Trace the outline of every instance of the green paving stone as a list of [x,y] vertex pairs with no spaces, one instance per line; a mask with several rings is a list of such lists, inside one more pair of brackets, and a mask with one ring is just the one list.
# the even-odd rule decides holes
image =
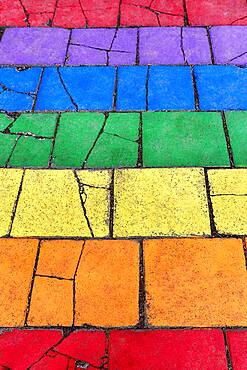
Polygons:
[[136,113],[114,113],[109,115],[104,131],[98,140],[88,159],[85,167],[89,168],[96,167],[132,167],[136,166],[138,157],[138,145],[137,141],[139,137],[140,114]]
[[9,166],[18,167],[47,167],[49,162],[52,144],[52,139],[40,139],[29,137],[22,136],[18,141],[16,146],[10,159]]
[[227,112],[225,113],[230,140],[234,159],[235,165],[240,167],[247,166],[247,111],[237,111],[235,112]]
[[0,166],[5,166],[8,159],[15,144],[17,137],[18,136],[13,135],[9,135],[0,133]]
[[56,114],[21,114],[14,123],[10,130],[10,132],[19,133],[31,133],[38,136],[49,137],[53,137],[54,135],[56,124],[57,119],[58,115]]
[[9,117],[5,114],[4,113],[0,113],[0,131],[2,131],[12,123],[14,119],[10,117]]
[[63,113],[61,116],[57,132],[53,155],[52,167],[81,167],[86,158],[102,127],[105,119],[105,115],[98,113]]
[[163,112],[158,113],[143,113],[143,162],[144,166],[151,166],[153,167],[164,166],[229,166],[229,160],[221,116],[220,113],[194,112]]

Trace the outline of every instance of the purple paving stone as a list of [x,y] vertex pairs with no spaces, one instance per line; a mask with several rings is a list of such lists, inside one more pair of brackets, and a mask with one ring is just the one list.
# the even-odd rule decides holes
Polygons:
[[211,64],[211,59],[210,48],[206,29],[201,27],[183,27],[182,29],[183,43],[183,47],[186,60],[188,64]]
[[211,37],[214,56],[216,64],[224,64],[247,65],[247,26],[219,26],[210,28],[210,33]]
[[135,64],[136,60],[136,53],[137,33],[137,29],[133,28],[120,28],[117,32],[116,36],[113,43],[111,52],[109,54],[109,65],[131,65]]
[[0,45],[0,64],[13,64],[20,65],[18,64],[37,65],[37,64],[44,65],[63,64],[65,59],[67,46],[69,35],[69,31],[64,29],[48,28],[10,28],[5,30]]
[[184,64],[184,59],[180,44],[181,42],[181,27],[145,27],[140,29],[140,43],[139,47],[140,59],[140,64]]
[[71,41],[69,48],[69,57],[66,64],[69,65],[90,65],[94,64],[103,65],[107,64],[107,50],[111,50],[109,53],[109,65],[120,64],[134,64],[136,56],[136,47],[137,29],[119,29],[116,34],[116,29],[98,28],[96,29],[81,29],[73,30]]

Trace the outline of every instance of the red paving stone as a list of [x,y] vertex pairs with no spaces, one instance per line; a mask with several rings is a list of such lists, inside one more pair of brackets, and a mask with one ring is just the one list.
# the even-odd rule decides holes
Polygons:
[[55,344],[59,342],[62,338],[62,331],[54,330],[20,330],[16,329],[14,330],[0,333],[0,369],[7,369],[22,370],[26,369],[30,366],[36,361],[50,348]]
[[142,369],[155,370],[174,369],[213,370],[226,370],[227,368],[223,335],[220,330],[158,330],[156,331],[115,331],[111,332],[110,337],[109,364],[109,370],[138,370]]
[[231,359],[233,367],[234,370],[243,370],[247,369],[247,330],[240,330],[238,331],[228,331],[227,334],[227,339],[230,352]]
[[189,21],[190,25],[247,25],[247,4],[246,0],[212,0],[208,1],[204,0],[186,0]]
[[40,0],[0,0],[0,26],[49,26],[73,28],[86,27],[102,27],[131,26],[172,26],[187,25],[188,21],[190,25],[247,25],[247,4],[246,0],[235,0],[233,5],[232,0],[199,0],[195,2],[194,0],[186,0],[187,14],[184,8],[184,4],[183,0],[123,0],[119,9],[120,0],[48,0],[44,1]]
[[[223,332],[219,329],[169,330],[112,330],[108,336],[106,332],[99,330],[78,330],[66,335],[62,338],[62,330],[21,330],[15,329],[11,332],[3,332],[0,336],[0,369],[23,370],[29,368],[35,370],[62,370],[84,368],[91,369],[96,368],[114,370],[136,370],[145,369],[152,370],[175,369],[184,370],[188,369],[199,370],[227,370],[227,363]],[[246,346],[246,331],[244,339],[241,332],[228,333],[232,358],[240,352],[244,353]],[[246,364],[243,356],[233,369],[246,369]]]

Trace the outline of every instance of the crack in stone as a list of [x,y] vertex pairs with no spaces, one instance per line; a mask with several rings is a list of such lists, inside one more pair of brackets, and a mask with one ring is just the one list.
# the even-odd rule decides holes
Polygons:
[[159,11],[161,10],[154,9],[148,6],[140,5],[130,3],[126,3],[126,5],[129,5],[145,9],[150,11],[151,12],[156,14],[156,13],[160,15],[161,14],[173,16],[177,17],[178,16],[183,17],[183,14],[177,14],[169,12]]
[[74,43],[70,43],[70,45],[76,46],[80,46],[91,49],[96,50],[108,52],[113,52],[126,53],[131,54],[132,52],[122,50],[108,49],[97,47],[90,46],[85,44]]
[[88,27],[88,19],[86,15],[82,5],[81,0],[78,0],[79,2],[80,7],[85,20],[85,23],[87,29]]
[[7,87],[7,86],[0,82],[0,86],[3,90],[4,91],[0,91],[0,95],[4,93],[6,91],[12,92],[15,93],[29,96],[33,98],[35,97],[35,93],[33,92],[23,92],[12,89]]
[[78,106],[74,100],[67,87],[63,79],[60,71],[60,67],[57,67],[56,69],[61,83],[64,89],[64,90],[68,96],[71,102],[74,106],[76,109],[77,112],[79,110]]
[[246,52],[244,52],[229,60],[231,62],[247,54],[247,50]]
[[76,171],[73,171],[75,179],[78,185],[80,198],[81,202],[82,209],[91,235],[91,237],[94,237],[94,233],[87,214],[87,210],[85,205],[86,203],[87,198],[87,194],[85,190],[85,188],[81,182],[78,175]]
[[23,0],[19,0],[19,2],[23,10],[25,16],[24,21],[27,25],[29,27],[31,27],[31,25],[29,21],[30,14],[27,10],[22,1]]
[[237,19],[230,23],[230,25],[232,25],[237,22],[243,20],[247,18],[247,14],[246,16],[241,17]]
[[184,38],[183,31],[184,31],[183,27],[181,27],[180,32],[180,47],[183,57],[185,66],[186,65],[188,65],[188,61],[187,60],[185,51],[184,46],[184,40],[183,36]]
[[104,130],[104,134],[105,134],[119,138],[124,140],[129,141],[133,143],[138,143],[138,139],[136,140],[132,140],[121,136],[117,134],[109,133],[105,131]]
[[105,125],[106,127],[107,120],[109,116],[109,113],[105,113],[105,118],[101,128],[99,131],[99,132],[91,147],[88,152],[85,158],[81,167],[81,168],[85,168],[85,166],[92,152],[100,137],[104,131]]

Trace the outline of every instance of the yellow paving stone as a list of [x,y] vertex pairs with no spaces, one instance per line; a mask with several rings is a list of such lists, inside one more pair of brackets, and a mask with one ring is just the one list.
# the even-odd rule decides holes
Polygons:
[[216,228],[219,233],[224,234],[247,234],[247,170],[243,169],[231,169],[229,170],[209,170],[208,175],[210,187],[210,191]]
[[[92,236],[82,207],[79,191],[79,187],[75,177],[73,171],[69,170],[26,170],[22,189],[14,221],[11,236],[64,236],[68,237],[73,236],[84,236],[88,237]],[[108,211],[108,198],[106,203],[101,202],[106,201],[106,197],[98,194],[97,189],[93,189],[82,195],[86,210],[89,208],[88,217],[93,226],[93,230],[94,236],[102,237],[108,235],[108,229],[105,218],[96,217],[97,215],[101,216],[103,213],[102,209],[105,208],[105,215]],[[91,216],[90,214],[91,208],[97,203],[98,214],[95,210]]]
[[33,326],[71,326],[73,322],[73,282],[68,280],[61,280],[53,278],[35,277],[31,300],[30,309],[28,319],[28,325]]
[[79,170],[75,172],[77,172],[78,176],[80,179],[81,183],[85,184],[92,186],[107,188],[109,188],[111,180],[111,175],[112,171],[108,170]]
[[184,235],[195,235],[210,234],[210,228],[207,199],[206,194],[204,173],[202,169],[188,168],[151,168],[134,170],[136,169],[116,170],[115,175],[115,189],[114,187],[115,200],[114,237],[139,236]]
[[145,270],[147,301],[148,320],[151,325],[166,326],[247,326],[247,274],[242,241],[238,239],[191,239],[187,239],[178,239],[148,240],[144,241]]
[[86,241],[76,277],[76,306],[75,325],[82,325],[86,323],[91,325],[108,326],[121,326],[136,325],[138,322],[138,304],[139,282],[139,245],[137,241],[123,240],[106,240],[100,241],[93,240],[91,241]]
[[75,273],[76,269],[84,243],[84,241],[72,240],[43,240],[41,242],[39,258],[37,269],[37,274],[44,275],[55,276],[68,279],[73,278]]
[[218,169],[216,170],[208,170],[208,174],[210,185],[210,193],[215,195],[216,194],[221,194],[225,195],[230,194],[247,194],[247,169]]
[[102,237],[109,235],[109,210],[110,192],[109,188],[111,180],[111,171],[106,170],[102,171],[96,171],[83,170],[79,171],[76,171],[80,182],[83,186],[85,205],[89,221],[95,236]]
[[0,169],[0,236],[6,235],[9,231],[11,223],[11,218],[13,210],[14,205],[17,198],[18,192],[20,187],[21,179],[23,174],[23,170],[17,169]]
[[0,326],[23,326],[25,321],[25,315],[28,302],[28,297],[30,289],[33,272],[38,246],[38,240],[32,239],[0,239],[0,317]]

